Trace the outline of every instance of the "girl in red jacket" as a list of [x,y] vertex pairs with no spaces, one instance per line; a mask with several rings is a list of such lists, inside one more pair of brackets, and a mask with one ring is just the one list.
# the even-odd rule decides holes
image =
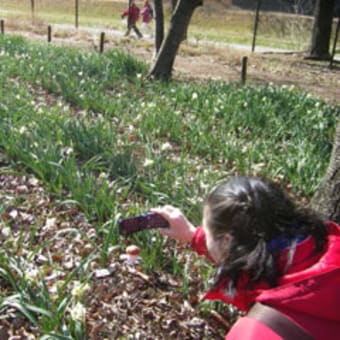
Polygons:
[[150,26],[150,24],[153,18],[153,10],[149,0],[145,0],[144,3],[144,5],[141,11],[142,21],[142,29],[143,29],[145,33],[149,34],[150,37],[152,37],[152,29]]
[[309,210],[303,209],[294,204],[290,197],[275,184],[255,178],[237,177],[224,182],[211,191],[204,204],[202,227],[195,228],[176,207],[168,206],[151,209],[168,220],[171,228],[162,230],[163,234],[182,241],[188,241],[197,253],[206,256],[217,265],[215,281],[210,291],[205,295],[205,299],[218,299],[234,305],[247,313],[245,317],[240,318],[227,334],[225,339],[240,340],[251,340],[266,339],[270,340],[321,339],[333,340],[340,338],[340,314],[338,310],[340,302],[340,227],[335,223],[322,221],[320,217]]
[[142,34],[137,27],[136,24],[139,18],[140,13],[140,9],[138,7],[135,3],[135,0],[131,0],[129,8],[122,13],[121,17],[122,19],[127,16],[128,18],[128,28],[126,34],[125,32],[125,36],[129,35],[132,28],[134,30],[138,38],[142,38],[143,36]]

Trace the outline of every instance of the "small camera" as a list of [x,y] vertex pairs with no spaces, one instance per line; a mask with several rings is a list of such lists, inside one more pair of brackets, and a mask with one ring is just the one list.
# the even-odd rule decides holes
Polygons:
[[148,229],[163,228],[168,228],[170,223],[160,215],[155,213],[150,213],[146,214],[123,219],[118,222],[119,228],[119,234],[126,236],[130,234]]

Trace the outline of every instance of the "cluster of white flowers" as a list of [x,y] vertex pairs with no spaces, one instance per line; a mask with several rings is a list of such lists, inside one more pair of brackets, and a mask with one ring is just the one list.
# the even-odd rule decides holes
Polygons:
[[82,303],[78,302],[76,304],[69,309],[70,315],[71,317],[74,321],[85,322],[86,313],[86,309],[84,305]]

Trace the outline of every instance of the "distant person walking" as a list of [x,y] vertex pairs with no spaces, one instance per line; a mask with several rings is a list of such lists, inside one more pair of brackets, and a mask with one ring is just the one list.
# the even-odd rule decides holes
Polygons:
[[152,35],[152,29],[150,25],[151,22],[153,18],[153,10],[149,0],[145,0],[144,3],[144,5],[141,12],[142,18],[142,28],[145,33],[149,34],[150,38]]
[[122,19],[127,16],[128,18],[128,28],[124,36],[129,36],[130,32],[132,28],[136,34],[138,38],[142,38],[143,36],[141,32],[137,28],[136,24],[139,18],[140,13],[140,9],[138,7],[135,3],[135,0],[131,0],[129,7],[122,13],[121,17]]

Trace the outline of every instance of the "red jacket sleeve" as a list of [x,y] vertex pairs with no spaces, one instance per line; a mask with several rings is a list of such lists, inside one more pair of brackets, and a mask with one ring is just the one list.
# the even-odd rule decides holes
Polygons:
[[198,255],[202,255],[206,257],[212,262],[214,262],[212,258],[210,257],[206,244],[206,236],[204,231],[202,227],[197,227],[193,238],[190,244],[190,246]]

